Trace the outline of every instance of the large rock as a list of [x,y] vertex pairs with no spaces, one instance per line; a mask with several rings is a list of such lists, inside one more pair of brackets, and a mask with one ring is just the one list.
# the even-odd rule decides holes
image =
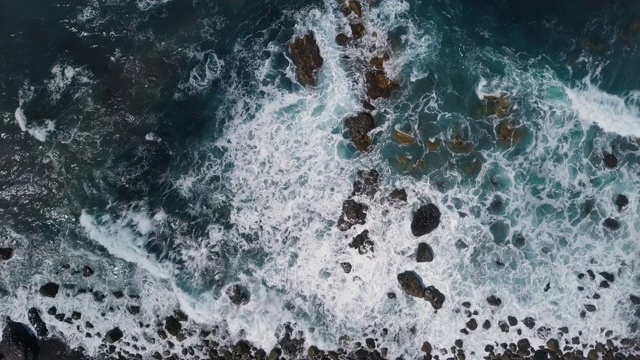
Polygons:
[[368,207],[365,205],[357,202],[352,199],[347,199],[349,200],[344,201],[342,208],[342,213],[338,221],[337,226],[341,231],[345,231],[349,229],[353,226],[357,224],[361,225],[365,223],[367,214]]
[[170,334],[174,336],[178,335],[182,329],[180,322],[176,320],[173,316],[168,316],[165,320],[165,330]]
[[424,298],[425,292],[425,288],[419,275],[418,275],[413,271],[406,271],[397,275],[397,279],[400,285],[404,292],[411,296],[422,298]]
[[0,343],[0,353],[4,356],[1,358],[8,360],[37,360],[40,353],[40,347],[37,338],[30,328],[25,324],[14,322],[8,318],[2,334],[2,340]]
[[276,336],[279,338],[278,343],[279,347],[281,348],[283,353],[289,356],[289,358],[301,358],[304,350],[304,344],[305,340],[304,335],[302,331],[294,331],[293,327],[290,323],[286,323],[283,327],[283,332],[282,336]]
[[38,337],[46,337],[48,334],[48,330],[46,325],[42,319],[38,310],[34,307],[28,310],[28,317],[29,321],[34,328]]
[[369,237],[369,230],[364,230],[363,232],[353,238],[353,239],[349,245],[352,248],[357,249],[360,254],[365,254],[370,251],[372,252],[374,251],[373,247],[374,245],[373,241]]
[[13,249],[9,248],[1,248],[0,246],[0,261],[4,260],[8,260],[12,258],[13,256]]
[[118,328],[120,327],[116,327],[106,332],[105,336],[105,340],[109,343],[114,343],[121,339],[123,336],[123,332]]
[[424,296],[425,300],[429,301],[434,308],[435,310],[442,308],[443,304],[445,300],[445,296],[439,290],[433,286],[428,286],[424,291]]
[[235,284],[230,286],[226,289],[226,293],[229,298],[233,304],[238,305],[242,305],[247,304],[250,300],[250,294],[248,290],[243,285]]
[[49,283],[45,284],[40,287],[39,291],[41,295],[47,297],[54,298],[56,297],[59,290],[59,286],[58,284],[49,282]]
[[298,79],[303,86],[313,86],[316,82],[316,70],[320,68],[323,64],[323,59],[320,54],[320,50],[316,42],[313,31],[295,40],[289,45],[289,50],[293,61],[296,66],[296,72]]
[[366,171],[362,170],[358,170],[357,174],[357,178],[353,185],[353,191],[352,195],[366,195],[372,197],[376,194],[378,189],[379,175],[378,170],[373,169]]
[[399,85],[388,78],[386,73],[384,70],[376,69],[369,69],[365,75],[365,79],[367,86],[367,94],[371,99],[386,98],[390,97],[392,92],[398,89]]
[[350,136],[357,149],[364,152],[368,151],[372,143],[372,139],[368,133],[375,128],[375,121],[372,115],[366,112],[361,112],[356,115],[345,119],[345,125],[349,131]]
[[433,204],[428,204],[420,207],[413,215],[413,219],[411,225],[411,231],[414,236],[421,236],[427,234],[431,232],[437,228],[440,222],[441,213],[437,207]]
[[432,248],[426,243],[422,242],[418,244],[418,248],[416,254],[416,261],[419,262],[429,262],[433,261],[434,257]]

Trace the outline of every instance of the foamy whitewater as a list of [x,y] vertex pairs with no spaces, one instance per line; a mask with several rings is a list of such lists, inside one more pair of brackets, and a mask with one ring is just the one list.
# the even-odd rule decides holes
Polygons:
[[[305,345],[331,350],[371,336],[394,357],[418,358],[423,341],[430,341],[437,353],[463,338],[468,360],[483,358],[486,344],[512,343],[526,337],[535,349],[565,326],[586,345],[607,341],[609,330],[619,338],[638,338],[637,310],[628,297],[640,294],[638,254],[640,186],[640,84],[610,85],[617,79],[606,72],[607,60],[582,43],[545,56],[509,37],[493,21],[469,23],[479,9],[465,3],[394,0],[362,3],[367,32],[360,46],[340,47],[335,36],[350,27],[335,0],[304,5],[279,2],[264,4],[196,4],[197,11],[171,0],[95,3],[69,11],[70,32],[87,42],[131,40],[107,55],[96,64],[62,56],[39,75],[24,76],[3,114],[0,131],[9,175],[21,171],[25,174],[2,184],[2,216],[0,246],[14,248],[14,258],[0,263],[0,317],[29,324],[27,309],[37,307],[51,334],[64,337],[71,347],[82,346],[91,357],[105,356],[102,336],[117,325],[145,360],[168,347],[157,338],[157,326],[178,307],[190,317],[183,328],[215,327],[214,341],[230,344],[242,339],[268,351],[277,345],[283,324],[288,322],[304,333]],[[370,153],[358,153],[347,133],[343,120],[361,110],[366,90],[361,61],[386,52],[391,54],[384,68],[401,86],[389,99],[376,100],[374,142]],[[376,196],[356,198],[369,207],[365,224],[341,232],[336,225],[359,170],[376,169],[381,175]],[[324,61],[315,87],[300,86],[287,43],[312,30]],[[403,294],[396,275],[411,269],[447,296],[442,309],[435,311],[428,302]],[[425,204],[434,203],[443,215],[436,231],[419,238],[411,234],[412,213]],[[224,289],[240,283],[252,294],[247,305],[233,305]],[[349,247],[350,240],[367,229],[375,250],[364,255]],[[82,321],[70,324],[45,314],[52,305],[61,313],[82,312]],[[436,255],[432,262],[416,263],[417,243],[428,242]],[[393,207],[386,198],[395,188],[407,190],[408,204]],[[57,298],[42,297],[37,290],[48,281],[62,284]],[[479,329],[461,334],[469,318],[462,304],[468,302]],[[505,98],[505,115],[493,110],[486,103],[488,98]],[[506,333],[497,324],[514,315],[520,322]],[[198,344],[196,330],[171,352]],[[638,33],[632,33],[624,51],[637,51]],[[619,160],[613,169],[604,165],[602,156],[612,153]],[[613,231],[602,225],[606,218],[618,219],[621,229]],[[107,295],[103,302],[78,289],[98,290]],[[86,263],[96,272],[89,278],[77,274]],[[602,272],[613,273],[616,279],[604,288]],[[490,294],[502,299],[501,307],[487,305]],[[629,203],[620,210],[614,201],[622,193]],[[410,135],[411,143],[397,141],[397,130]],[[536,319],[532,329],[523,325],[524,317]],[[134,305],[142,307],[138,316],[125,311]],[[574,51],[591,61],[570,60]],[[344,273],[342,262],[350,262],[353,271]],[[558,22],[561,35],[573,34]],[[93,324],[91,331],[80,327],[87,320]],[[124,299],[112,297],[113,291],[123,291]],[[597,311],[583,311],[592,303]]]

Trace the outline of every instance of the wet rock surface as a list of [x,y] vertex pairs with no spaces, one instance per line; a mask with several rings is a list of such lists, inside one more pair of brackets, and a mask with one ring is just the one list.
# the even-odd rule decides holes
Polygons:
[[404,292],[411,296],[422,298],[424,297],[425,288],[419,275],[418,275],[413,271],[406,271],[397,275],[397,279],[400,285]]
[[359,151],[365,152],[369,151],[373,140],[369,134],[375,127],[375,121],[372,115],[367,112],[361,112],[356,115],[345,119],[345,125],[354,144]]
[[316,71],[323,65],[324,61],[322,57],[313,32],[310,32],[302,37],[294,40],[289,46],[289,50],[293,61],[296,66],[296,72],[298,79],[303,86],[313,86],[316,82]]
[[338,221],[337,226],[341,231],[345,231],[351,228],[352,226],[365,224],[366,220],[367,212],[368,208],[366,205],[359,203],[352,199],[349,199],[343,202],[342,213]]
[[369,252],[374,252],[374,243],[369,237],[369,230],[364,230],[363,232],[354,237],[349,246],[350,247],[358,250],[359,254],[365,254]]
[[433,261],[434,257],[433,251],[432,248],[426,243],[422,242],[418,244],[418,246],[416,254],[416,261],[420,263],[421,262],[429,262]]
[[60,287],[59,285],[55,283],[50,282],[45,284],[40,287],[39,292],[42,296],[53,298],[57,296]]
[[436,229],[440,223],[441,214],[439,210],[436,205],[432,204],[426,204],[428,205],[423,205],[417,209],[413,216],[411,224],[411,231],[413,235],[419,237],[428,234]]
[[399,89],[399,85],[388,78],[386,73],[384,70],[374,69],[370,69],[365,75],[365,79],[367,86],[366,94],[373,100],[381,98],[389,98],[393,92]]
[[9,260],[13,257],[13,249],[11,248],[0,247],[0,261],[4,261]]

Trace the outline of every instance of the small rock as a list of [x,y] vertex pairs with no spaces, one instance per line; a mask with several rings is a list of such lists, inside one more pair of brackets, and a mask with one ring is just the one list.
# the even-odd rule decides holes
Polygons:
[[123,297],[124,297],[124,295],[122,291],[115,291],[111,293],[113,294],[113,296],[117,299],[119,299]]
[[527,328],[532,329],[535,325],[535,320],[531,317],[525,317],[527,318],[523,319],[523,323]]
[[364,152],[368,152],[372,143],[372,139],[369,134],[375,127],[375,121],[372,115],[367,112],[360,112],[354,116],[348,117],[345,121],[345,125],[349,132],[351,139],[358,150]]
[[595,279],[595,274],[592,270],[588,269],[590,270],[587,270],[587,274],[588,274],[590,279],[593,280]]
[[564,326],[566,327],[560,327],[558,330],[565,334],[568,334],[569,332],[569,331],[568,327]]
[[413,218],[411,224],[411,230],[413,235],[417,237],[422,236],[428,234],[437,228],[440,222],[441,213],[435,204],[428,204],[427,205],[423,205],[413,214]]
[[351,199],[348,199],[343,203],[342,212],[337,224],[338,228],[342,231],[345,231],[349,229],[353,226],[358,224],[361,225],[365,223],[367,214],[368,207],[366,205],[358,203]]
[[432,262],[434,258],[433,252],[432,248],[426,243],[422,242],[418,244],[418,246],[416,256],[416,261],[420,263],[423,262]]
[[425,300],[429,301],[435,310],[442,308],[443,304],[445,300],[445,296],[437,289],[433,286],[428,286],[424,291],[424,296]]
[[0,261],[3,261],[11,259],[13,256],[13,249],[9,248],[4,248],[0,247]]
[[54,306],[50,307],[47,311],[48,314],[52,316],[56,315],[57,311],[56,307],[52,307]]
[[361,4],[356,0],[350,0],[348,4],[349,8],[356,16],[361,17],[362,15],[362,11]]
[[54,298],[56,297],[59,290],[59,286],[58,284],[50,282],[46,284],[41,286],[39,291],[41,295],[47,297]]
[[365,79],[367,86],[367,94],[371,99],[386,98],[390,97],[392,92],[398,89],[399,85],[388,78],[384,70],[376,69],[370,69],[365,75]]
[[618,194],[615,200],[615,204],[617,207],[618,211],[622,211],[623,210],[628,206],[629,202],[628,198],[624,195],[622,194]]
[[427,341],[425,341],[422,346],[421,349],[421,351],[427,354],[430,354],[432,351],[432,345]]
[[349,39],[347,35],[342,33],[341,33],[337,35],[336,34],[335,40],[336,44],[337,44],[340,46],[346,46],[348,42]]
[[127,309],[130,314],[135,315],[139,314],[141,309],[140,306],[130,305],[132,306],[127,306]]
[[289,46],[289,49],[293,62],[296,66],[296,70],[297,78],[303,86],[313,86],[316,82],[315,72],[323,65],[323,59],[320,54],[320,50],[316,42],[314,33],[310,32],[302,37],[294,40]]
[[486,300],[489,305],[494,306],[496,307],[501,305],[502,303],[501,299],[497,297],[494,295],[490,295]]
[[514,317],[512,316],[508,316],[507,319],[510,326],[516,326],[518,324],[518,320]]
[[63,313],[59,313],[57,314],[53,317],[59,321],[64,321],[65,317],[65,314]]
[[488,330],[491,328],[491,322],[489,320],[485,320],[482,325],[483,329]]
[[397,297],[395,293],[393,292],[388,292],[387,295],[388,298],[391,299],[396,299]]
[[184,322],[188,321],[188,315],[183,312],[183,311],[179,309],[175,309],[173,314],[176,320],[177,320],[180,322]]
[[585,304],[584,306],[587,311],[592,312],[596,311],[596,306],[591,304]]
[[28,310],[28,317],[29,321],[34,328],[38,337],[45,337],[48,335],[48,331],[47,327],[45,323],[42,319],[38,310],[34,306]]
[[373,338],[367,338],[365,341],[366,344],[368,349],[372,350],[376,348],[375,342]]
[[473,331],[477,329],[478,325],[476,320],[475,318],[471,318],[466,324],[466,326],[468,329]]
[[604,220],[602,224],[604,227],[613,231],[616,231],[620,229],[621,227],[621,225],[619,221],[615,219],[611,218],[608,218]]
[[74,320],[80,320],[82,315],[81,314],[80,312],[74,311],[73,311],[71,315],[71,319]]
[[551,338],[546,343],[548,349],[554,353],[559,354],[560,350],[560,348],[558,340]]
[[468,309],[471,308],[471,303],[467,301],[466,301],[461,304],[461,305],[466,308]]
[[529,350],[530,346],[530,344],[529,340],[525,338],[526,339],[522,339],[518,340],[517,345],[518,350],[520,351]]
[[618,163],[617,157],[614,154],[610,153],[605,153],[603,157],[603,162],[605,166],[606,167],[610,169],[617,167]]
[[635,305],[640,305],[640,297],[639,297],[635,295],[631,294],[630,297],[630,301]]
[[93,275],[94,274],[94,270],[90,267],[89,266],[85,266],[82,272],[84,277],[89,277]]
[[391,203],[396,206],[407,203],[407,194],[405,189],[395,189],[390,193],[389,198]]
[[275,347],[277,348],[273,348],[270,353],[268,359],[271,360],[278,360],[278,359],[282,353],[282,352],[279,348]]
[[340,263],[340,265],[345,273],[350,273],[352,270],[352,265],[348,262],[342,262],[344,263]]
[[365,33],[365,28],[363,24],[358,22],[353,22],[355,23],[350,23],[349,25],[351,29],[352,37],[357,40],[363,37]]
[[599,285],[600,288],[609,288],[610,286],[610,284],[606,281],[602,281]]
[[106,295],[99,291],[94,291],[92,295],[93,295],[94,300],[97,302],[102,302],[105,300],[106,296]]
[[425,290],[421,279],[415,272],[411,271],[406,271],[397,275],[397,279],[401,287],[408,295],[416,297],[423,298]]
[[600,272],[599,274],[606,280],[613,283],[615,278],[613,274],[606,272]]
[[167,332],[175,337],[179,334],[182,328],[181,324],[172,316],[168,316],[165,320],[165,327],[164,327]]
[[119,326],[108,331],[105,335],[105,340],[109,343],[114,343],[119,340],[123,337],[123,333],[119,328]]
[[242,305],[247,304],[250,300],[250,294],[248,290],[244,287],[238,284],[233,284],[235,285],[230,286],[226,289],[226,293],[229,298],[233,304],[238,305]]
[[578,336],[574,337],[571,340],[572,344],[576,345],[580,344],[580,340]]
[[509,326],[506,322],[502,321],[500,321],[499,320],[498,325],[502,332],[508,333],[509,331]]
[[354,237],[349,246],[350,247],[358,250],[359,254],[363,255],[370,251],[373,252],[373,248],[374,244],[370,239],[368,230],[364,230],[363,232],[358,235]]

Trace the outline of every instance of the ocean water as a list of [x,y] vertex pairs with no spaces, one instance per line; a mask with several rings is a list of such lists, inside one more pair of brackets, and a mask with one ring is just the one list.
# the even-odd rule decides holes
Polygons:
[[[534,348],[546,342],[544,327],[554,336],[562,326],[588,344],[606,341],[608,330],[620,338],[638,338],[638,317],[629,295],[640,295],[639,230],[640,177],[640,3],[632,1],[388,0],[362,2],[367,33],[359,46],[342,48],[333,39],[349,25],[335,0],[295,1],[68,0],[44,3],[0,1],[0,247],[14,248],[14,258],[0,264],[0,316],[27,323],[27,309],[34,306],[44,312],[52,305],[65,314],[78,309],[100,334],[116,326],[139,341],[144,358],[163,347],[152,326],[179,307],[188,314],[191,325],[215,326],[218,341],[246,340],[271,350],[284,323],[289,322],[305,334],[306,344],[330,350],[371,336],[394,357],[417,358],[424,340],[444,350],[461,337],[471,358],[480,358],[485,345],[529,338]],[[358,153],[345,131],[344,119],[361,110],[365,90],[362,62],[386,51],[390,56],[384,68],[401,86],[390,98],[376,101],[373,151]],[[380,189],[375,197],[359,199],[370,207],[366,223],[342,233],[336,225],[358,170],[375,168],[380,174]],[[324,61],[314,88],[299,85],[287,47],[292,38],[313,31]],[[447,296],[443,308],[436,312],[428,303],[402,294],[396,275],[410,269]],[[97,357],[103,350],[100,336],[85,337],[85,329],[42,315],[52,331]],[[437,205],[443,216],[437,231],[417,239],[410,232],[412,212],[429,201]],[[239,282],[252,293],[248,304],[236,307],[225,294],[225,288]],[[478,323],[491,320],[492,329],[459,333],[468,320],[462,302],[470,302]],[[352,237],[367,229],[375,250],[363,255],[348,246]],[[414,253],[420,241],[431,244],[435,261],[417,264]],[[395,188],[407,190],[407,205],[394,208],[384,199]],[[62,285],[56,299],[40,297],[37,289],[49,280]],[[520,324],[506,334],[497,325],[509,316],[518,317]],[[104,302],[78,290],[90,288],[108,295]],[[622,226],[614,231],[602,226],[606,218],[616,218]],[[602,159],[610,153],[617,157],[617,167],[608,169]],[[503,300],[500,307],[488,306],[486,298],[492,294]],[[630,203],[619,210],[614,200],[623,193]],[[96,271],[90,278],[77,274],[87,264]],[[613,273],[616,279],[604,288],[602,272]],[[529,330],[521,320],[534,317],[536,326]],[[142,311],[133,317],[125,309],[134,304]],[[341,263],[349,262],[354,270],[346,274]],[[585,312],[584,304],[596,305],[596,312]],[[186,347],[197,341],[189,337],[179,345]],[[500,98],[495,106],[485,96]],[[122,290],[124,299],[109,295]]]

